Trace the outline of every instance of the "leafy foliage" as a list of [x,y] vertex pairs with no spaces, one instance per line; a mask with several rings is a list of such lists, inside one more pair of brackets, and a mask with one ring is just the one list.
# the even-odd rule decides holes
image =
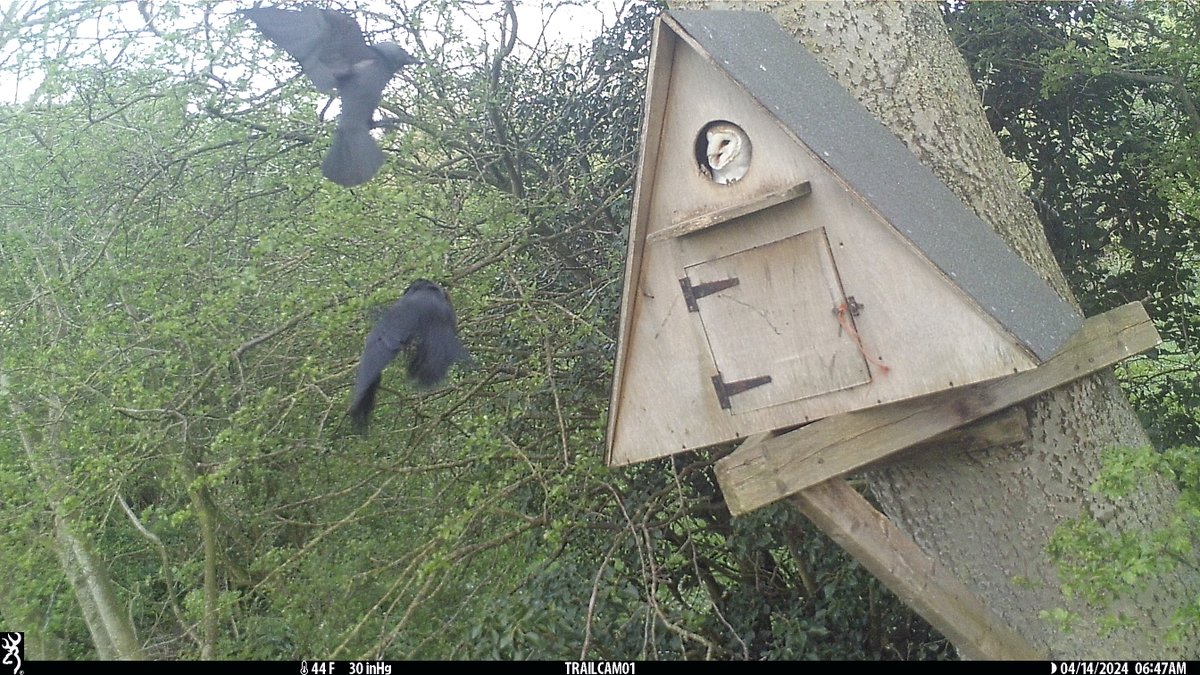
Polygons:
[[[1099,611],[1107,610],[1117,598],[1128,596],[1181,566],[1196,571],[1200,542],[1196,535],[1200,520],[1200,493],[1195,488],[1200,478],[1200,451],[1194,447],[1181,446],[1162,453],[1150,448],[1118,448],[1107,453],[1104,469],[1092,489],[1119,502],[1134,495],[1151,472],[1167,475],[1181,490],[1181,498],[1169,523],[1160,529],[1116,533],[1091,516],[1077,518],[1057,532],[1048,550],[1058,564],[1067,596],[1080,595]],[[1200,620],[1200,614],[1195,604],[1179,610],[1168,635],[1178,642],[1193,633]],[[1047,614],[1068,625],[1074,617],[1062,610]],[[1108,617],[1113,626],[1136,619],[1109,612]]]

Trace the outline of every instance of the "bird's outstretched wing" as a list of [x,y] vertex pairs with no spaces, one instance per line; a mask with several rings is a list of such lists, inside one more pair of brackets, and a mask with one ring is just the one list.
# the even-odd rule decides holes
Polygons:
[[374,112],[389,81],[401,67],[419,62],[398,44],[387,42],[368,45],[356,20],[350,15],[337,11],[313,7],[291,10],[274,7],[243,9],[241,14],[254,22],[263,34],[299,62],[302,69],[320,92],[339,95],[341,110],[332,145],[322,164],[322,173],[332,181],[349,188],[370,180],[385,162],[385,156],[370,132]]
[[310,7],[296,10],[266,7],[241,10],[241,14],[252,20],[263,34],[299,62],[303,71],[321,92],[331,94],[339,85],[339,81],[352,74],[355,64],[380,57],[366,43],[360,27],[353,17],[337,11]]
[[402,351],[409,350],[408,374],[422,386],[430,387],[442,380],[453,362],[467,359],[467,354],[457,335],[455,311],[441,286],[425,280],[416,280],[406,291],[404,296],[383,314],[368,335],[358,370],[353,400],[349,413],[356,429],[365,433],[383,371]]

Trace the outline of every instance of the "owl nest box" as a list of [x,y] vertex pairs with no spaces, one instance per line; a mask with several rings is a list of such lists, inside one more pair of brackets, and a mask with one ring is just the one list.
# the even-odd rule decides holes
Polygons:
[[608,463],[620,465],[721,443],[1028,370],[1050,358],[1081,327],[1082,317],[1062,299],[767,14],[747,11],[674,11],[660,16],[655,30],[624,290],[608,439]]

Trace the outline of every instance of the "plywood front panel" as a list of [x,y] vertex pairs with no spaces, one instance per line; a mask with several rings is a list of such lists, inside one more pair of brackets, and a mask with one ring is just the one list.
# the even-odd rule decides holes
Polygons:
[[695,287],[736,279],[738,284],[696,300],[697,316],[723,382],[727,384],[770,377],[770,381],[727,397],[733,415],[769,407],[868,383],[871,375],[851,333],[853,317],[835,311],[845,301],[822,227],[766,245],[687,267],[688,280]]
[[[638,194],[631,231],[630,281],[623,302],[623,322],[609,439],[609,464],[625,464],[741,438],[836,414],[909,398],[1029,369],[1036,364],[1026,350],[870,207],[870,195],[858,195],[823,162],[713,63],[665,30],[660,36],[671,42],[672,59],[656,62],[647,123],[659,125],[658,133],[646,133]],[[744,178],[730,185],[717,185],[700,173],[696,158],[696,134],[717,118],[738,124],[753,142],[753,160]],[[731,409],[723,409],[714,394],[712,378],[719,375],[726,381],[756,376],[756,359],[778,359],[783,385],[731,396]],[[698,301],[704,325],[688,310],[679,284],[682,277],[698,283],[733,272],[744,276],[738,287]],[[853,323],[859,338],[850,340],[834,321],[832,309],[840,295],[853,296],[864,307]],[[738,212],[749,214],[696,230],[685,228],[647,240],[649,235],[712,212]],[[770,195],[808,180],[811,193],[757,210],[749,209]],[[813,348],[784,357],[793,341]],[[820,289],[820,293],[788,295],[790,288]],[[815,245],[823,231],[828,247]],[[762,263],[742,265],[757,256]]]
[[[676,44],[669,80],[669,90],[662,112],[663,123],[657,146],[655,169],[645,175],[653,181],[653,195],[649,209],[644,214],[645,234],[649,235],[694,217],[702,217],[725,208],[752,201],[755,197],[790,188],[808,179],[812,165],[795,151],[795,142],[771,115],[767,114],[725,74],[688,47]],[[735,183],[723,185],[714,182],[703,173],[697,155],[697,139],[708,124],[720,120],[727,121],[741,128],[750,139],[752,159],[747,174]],[[738,223],[729,223],[721,228],[738,228]]]

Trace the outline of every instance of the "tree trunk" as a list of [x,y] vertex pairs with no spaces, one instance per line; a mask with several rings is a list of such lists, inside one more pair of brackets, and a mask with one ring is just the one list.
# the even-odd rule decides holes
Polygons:
[[144,660],[146,656],[137,641],[132,626],[122,604],[118,600],[107,568],[97,556],[88,542],[74,533],[70,524],[61,515],[54,518],[56,550],[62,565],[74,591],[97,652],[97,657],[102,660]]
[[[54,548],[79,605],[99,660],[143,660],[146,656],[136,638],[132,622],[119,601],[108,569],[86,538],[76,533],[69,510],[65,505],[56,477],[66,472],[53,455],[53,444],[58,435],[57,422],[48,427],[50,441],[39,443],[27,429],[19,427],[19,436],[40,491],[45,497],[54,516]],[[62,420],[63,416],[56,398],[50,397],[55,419]],[[15,400],[10,403],[14,419],[21,419],[23,410]],[[0,373],[0,394],[8,391],[7,375]]]
[[[936,447],[914,459],[870,473],[871,486],[886,513],[927,551],[951,569],[998,615],[1029,641],[1055,658],[1133,658],[1153,654],[1157,658],[1197,658],[1197,644],[1167,645],[1165,634],[1173,612],[1198,593],[1199,579],[1175,574],[1117,608],[1137,624],[1105,634],[1098,624],[1103,613],[1064,596],[1054,568],[1044,549],[1059,523],[1088,512],[1114,528],[1152,528],[1159,520],[1176,492],[1164,484],[1149,486],[1140,496],[1115,504],[1088,491],[1099,470],[1101,452],[1115,446],[1147,446],[1149,440],[1110,372],[1068,384],[1024,405],[1033,433],[1026,443],[964,454],[953,447]],[[936,5],[931,3],[813,2],[793,0],[774,2],[675,2],[674,7],[767,10],[826,66],[827,70],[931,169],[1061,295],[1073,300],[1036,217],[987,123],[965,63],[950,39]],[[1080,616],[1071,632],[1064,632],[1038,615],[1061,606]]]

